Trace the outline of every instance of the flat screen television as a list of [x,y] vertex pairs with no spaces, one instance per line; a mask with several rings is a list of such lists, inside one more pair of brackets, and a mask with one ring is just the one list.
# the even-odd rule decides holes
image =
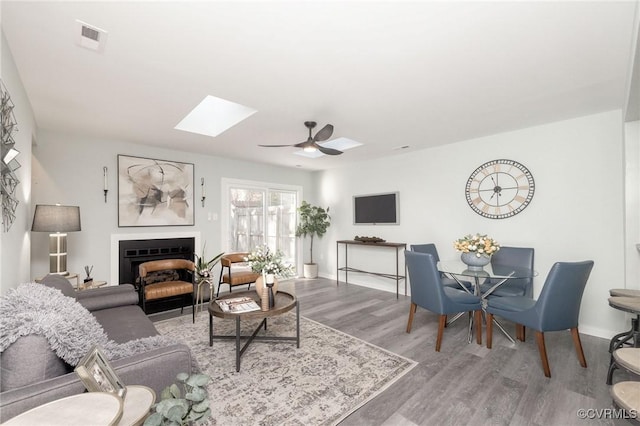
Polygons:
[[395,225],[399,224],[399,192],[385,193],[353,196],[354,225]]

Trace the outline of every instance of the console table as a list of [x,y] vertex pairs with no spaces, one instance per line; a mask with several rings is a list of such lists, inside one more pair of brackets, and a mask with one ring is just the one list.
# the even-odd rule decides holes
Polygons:
[[[399,298],[399,284],[400,280],[405,280],[404,287],[405,285],[404,294],[407,295],[406,263],[404,267],[404,275],[400,275],[399,261],[400,253],[400,249],[405,250],[406,248],[406,243],[376,242],[364,242],[353,240],[338,240],[336,249],[337,263],[337,274],[336,281],[339,286],[339,275],[340,271],[345,271],[345,283],[348,283],[348,272],[353,272],[364,273],[391,279],[396,280],[396,297]],[[348,266],[348,249],[349,245],[377,248],[390,248],[395,249],[395,261],[396,269],[395,274],[387,273],[374,272],[357,269]],[[344,246],[345,265],[340,268],[339,255],[339,248],[342,243]]]

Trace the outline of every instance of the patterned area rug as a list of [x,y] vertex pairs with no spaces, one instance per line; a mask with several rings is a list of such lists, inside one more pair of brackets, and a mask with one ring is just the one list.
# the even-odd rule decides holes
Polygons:
[[[208,424],[216,425],[335,425],[412,369],[415,362],[301,316],[300,320],[301,334],[300,349],[296,348],[295,341],[254,341],[241,358],[241,372],[235,372],[235,340],[214,340],[213,347],[208,346],[208,313],[199,313],[193,325],[190,315],[158,322],[155,326],[160,333],[184,341],[191,349],[201,369],[212,378],[208,388],[213,415]],[[267,334],[295,336],[295,314],[289,313],[269,320]],[[235,321],[214,318],[215,334],[234,335]],[[243,335],[250,334],[259,322],[247,322],[242,325]]]

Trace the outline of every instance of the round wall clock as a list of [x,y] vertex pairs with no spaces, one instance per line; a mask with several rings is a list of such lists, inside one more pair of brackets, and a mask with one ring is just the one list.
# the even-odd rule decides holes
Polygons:
[[502,219],[516,215],[528,206],[534,196],[535,186],[533,177],[529,170],[522,164],[512,160],[500,159],[484,163],[472,172],[468,180],[465,189],[465,193],[468,204],[475,212],[484,217],[494,219]]

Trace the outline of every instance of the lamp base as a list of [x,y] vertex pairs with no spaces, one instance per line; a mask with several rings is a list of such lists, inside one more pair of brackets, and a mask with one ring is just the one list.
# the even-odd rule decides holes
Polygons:
[[53,274],[65,276],[69,275],[67,268],[67,233],[56,233],[51,235],[50,233],[49,246],[50,274]]

